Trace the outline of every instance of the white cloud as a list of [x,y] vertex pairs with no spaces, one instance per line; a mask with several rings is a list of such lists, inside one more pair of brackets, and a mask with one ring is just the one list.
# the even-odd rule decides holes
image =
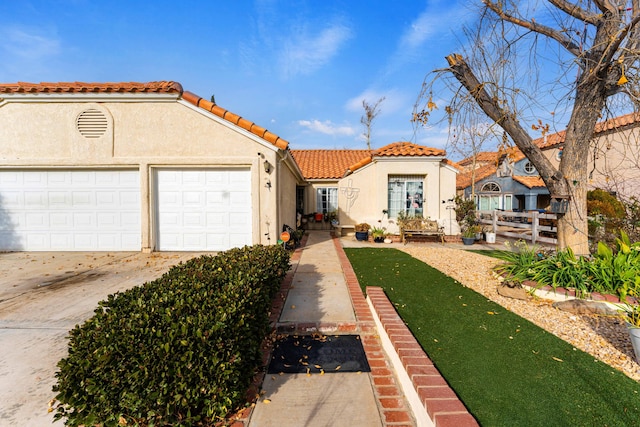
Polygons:
[[299,120],[297,124],[314,132],[334,136],[353,136],[356,132],[351,126],[347,125],[337,125],[328,120],[324,121],[314,120]]
[[347,40],[351,38],[352,34],[351,29],[343,24],[335,23],[315,34],[309,34],[304,29],[301,31],[295,31],[287,40],[280,55],[280,63],[285,77],[287,78],[302,74],[308,74],[313,72],[327,63],[334,57]]
[[0,58],[0,80],[7,81],[19,80],[28,81],[41,77],[43,73],[48,73],[52,68],[52,60],[59,56],[61,52],[61,43],[54,31],[13,26],[4,26],[0,25]]
[[45,34],[39,34],[41,31],[24,28],[14,27],[8,27],[0,31],[0,48],[10,54],[25,60],[31,60],[36,61],[42,58],[48,57],[56,55],[60,52],[60,41],[55,35]]
[[409,27],[405,29],[404,33],[400,41],[400,48],[403,49],[409,48],[410,49],[415,49],[421,47],[424,42],[437,30],[438,21],[434,21],[434,15],[428,11],[423,11],[414,22],[413,21]]

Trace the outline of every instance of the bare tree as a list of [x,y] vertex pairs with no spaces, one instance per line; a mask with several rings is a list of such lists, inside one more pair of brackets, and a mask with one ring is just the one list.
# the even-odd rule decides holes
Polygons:
[[[437,71],[439,76],[453,76],[456,80],[449,80],[448,87],[454,89],[454,99],[462,94],[472,98],[482,111],[504,130],[515,144],[536,168],[553,197],[570,198],[567,214],[560,215],[558,222],[558,245],[560,249],[569,247],[579,254],[588,254],[586,202],[590,149],[596,123],[613,114],[639,108],[640,0],[553,0],[533,2],[514,0],[481,0],[483,4],[475,30],[468,32],[471,47],[465,55],[454,53],[446,57],[449,68]],[[535,144],[526,129],[540,121],[540,116],[528,115],[536,109],[550,117],[553,128],[566,128],[562,159],[557,169]],[[426,106],[414,115],[414,119],[425,122],[431,110],[427,101]],[[449,108],[451,119],[455,121],[457,109]],[[433,88],[423,89],[422,94],[432,93]],[[568,120],[566,127],[561,121]]]
[[371,133],[372,123],[377,116],[379,115],[380,111],[379,107],[381,103],[385,100],[385,97],[382,97],[373,104],[368,103],[366,100],[362,99],[362,105],[365,111],[360,121],[365,127],[365,131],[363,132],[367,145],[367,149],[371,150]]

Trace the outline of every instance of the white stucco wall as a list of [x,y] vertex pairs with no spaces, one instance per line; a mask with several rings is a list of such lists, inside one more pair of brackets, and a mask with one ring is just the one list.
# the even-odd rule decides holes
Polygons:
[[[0,168],[108,168],[129,167],[139,169],[141,179],[142,223],[142,250],[154,249],[153,206],[154,195],[153,172],[156,167],[197,168],[239,168],[251,170],[253,219],[253,243],[276,243],[283,221],[295,222],[295,174],[289,169],[280,170],[282,150],[250,133],[186,102],[169,99],[146,102],[142,99],[132,102],[111,102],[107,99],[79,102],[70,100],[58,101],[43,94],[41,102],[0,102]],[[106,114],[108,124],[105,134],[99,138],[89,139],[80,134],[75,126],[79,113],[91,108],[96,109]],[[263,164],[266,159],[274,169],[267,175]]]
[[[425,217],[437,220],[444,218],[448,218],[446,208],[442,201],[455,196],[455,179],[456,173],[454,168],[442,164],[440,158],[410,157],[400,158],[378,159],[339,181],[339,216],[341,224],[354,224],[366,222],[373,226],[379,226],[386,227],[388,232],[393,233],[399,232],[394,218],[389,219],[382,211],[388,209],[388,184],[389,176],[402,175],[416,175],[424,177],[423,185],[424,195],[423,207]],[[351,194],[354,203],[350,204],[346,194]]]

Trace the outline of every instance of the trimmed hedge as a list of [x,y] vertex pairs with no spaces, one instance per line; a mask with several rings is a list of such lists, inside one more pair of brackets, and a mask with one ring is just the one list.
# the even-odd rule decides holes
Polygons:
[[63,419],[68,426],[93,425],[211,425],[242,405],[246,391],[262,362],[260,344],[268,333],[270,306],[289,268],[289,255],[281,246],[256,246],[228,250],[216,256],[203,256],[175,266],[158,279],[127,291],[108,296],[107,300],[100,302],[93,317],[71,331],[67,357],[58,362],[57,383],[52,390],[57,393],[56,420]]

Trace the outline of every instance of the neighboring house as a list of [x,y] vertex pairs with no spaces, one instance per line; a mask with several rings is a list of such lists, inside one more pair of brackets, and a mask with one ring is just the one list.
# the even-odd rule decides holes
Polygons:
[[366,222],[373,226],[384,226],[390,234],[399,232],[396,222],[399,212],[440,220],[448,232],[450,210],[447,210],[447,201],[455,196],[455,178],[458,171],[445,157],[445,151],[406,142],[396,142],[376,150],[291,150],[310,185],[298,194],[305,199],[299,206],[305,206],[304,214],[316,212],[335,211],[340,225],[345,226]]
[[249,121],[187,91],[177,82],[151,82],[147,83],[28,83],[0,84],[0,250],[52,251],[61,250],[192,251],[217,251],[244,245],[276,243],[280,235],[282,224],[295,224],[296,187],[304,184],[302,175],[289,150],[287,141]]
[[[472,170],[473,158],[467,158],[457,164],[464,172],[458,175],[456,185],[457,192],[467,197],[471,197],[473,181],[477,208],[481,210],[491,210],[495,209],[527,211],[548,209],[551,200],[549,192],[532,163],[516,148],[512,148],[503,153],[482,152],[477,154],[475,174],[472,178]],[[590,164],[586,165],[589,169],[589,189],[600,188],[616,193],[623,198],[640,195],[640,114],[630,114],[599,123],[596,127],[591,146]],[[548,159],[557,167],[561,159],[565,135],[565,130],[533,141],[541,148]]]

